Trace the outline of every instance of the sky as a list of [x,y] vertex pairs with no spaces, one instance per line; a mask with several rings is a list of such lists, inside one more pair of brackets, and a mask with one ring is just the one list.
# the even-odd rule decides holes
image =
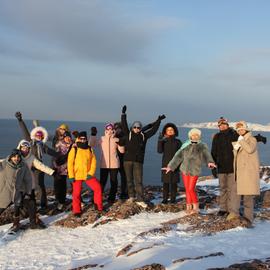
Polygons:
[[253,1],[249,0],[182,0],[42,0],[0,0],[0,118],[14,118],[14,113],[19,110],[26,119],[92,121],[103,122],[118,121],[121,114],[121,106],[127,105],[128,121],[140,120],[144,123],[154,120],[161,114],[166,114],[166,121],[178,123],[216,121],[221,115],[232,121],[244,120],[264,124],[270,123],[269,117],[270,85],[270,38],[269,31],[270,19],[269,14],[270,4],[268,0]]

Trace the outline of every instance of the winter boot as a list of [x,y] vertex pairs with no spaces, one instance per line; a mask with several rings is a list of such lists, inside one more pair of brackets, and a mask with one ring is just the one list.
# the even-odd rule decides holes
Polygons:
[[11,231],[17,232],[20,228],[20,217],[19,216],[15,216],[13,220],[13,224],[11,228]]

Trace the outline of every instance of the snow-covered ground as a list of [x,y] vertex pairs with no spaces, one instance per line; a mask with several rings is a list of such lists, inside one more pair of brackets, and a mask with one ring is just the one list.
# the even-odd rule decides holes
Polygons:
[[[214,129],[218,129],[217,122],[204,122],[200,123],[185,123],[181,125],[180,126],[180,127],[191,128],[199,128]],[[250,129],[254,131],[259,131],[270,132],[270,124],[266,125],[259,124],[255,123],[252,123],[248,122],[247,124]],[[229,123],[231,127],[235,127],[236,123],[237,122],[229,122]]]
[[[70,269],[84,265],[91,264],[105,265],[103,268],[98,267],[90,269],[118,270],[131,269],[151,263],[159,263],[165,266],[167,270],[182,269],[206,269],[212,267],[220,267],[255,258],[262,259],[269,257],[270,222],[256,222],[253,229],[238,228],[206,236],[198,233],[186,233],[185,228],[189,225],[178,225],[176,229],[164,234],[157,234],[138,237],[138,234],[160,226],[162,222],[183,216],[185,212],[175,213],[148,213],[144,212],[127,219],[114,222],[93,228],[92,225],[71,229],[53,226],[53,222],[62,217],[44,217],[43,221],[50,226],[44,230],[27,230],[11,241],[0,241],[0,269]],[[210,257],[197,260],[187,260],[181,263],[172,263],[178,258],[204,256],[221,251],[225,256]],[[117,253],[124,247],[132,243],[133,247],[129,252],[143,248],[150,247],[130,256],[124,255],[116,257]],[[214,186],[218,184],[218,180],[206,180],[197,184],[201,186]],[[0,237],[5,232],[10,225],[0,226]],[[263,181],[264,189],[267,184]]]

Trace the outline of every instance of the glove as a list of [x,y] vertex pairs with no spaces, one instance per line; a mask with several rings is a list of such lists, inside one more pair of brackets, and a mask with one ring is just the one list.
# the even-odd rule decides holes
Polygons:
[[163,140],[163,135],[160,131],[159,135],[158,140]]
[[57,170],[54,170],[53,174],[52,175],[52,176],[56,176],[57,172]]
[[214,168],[210,171],[212,171],[212,174],[214,178],[218,178],[217,171],[217,170],[218,169]]
[[122,114],[125,114],[127,109],[127,106],[125,104],[122,108]]
[[164,115],[160,115],[158,116],[158,120],[160,120],[160,121],[166,118],[167,117],[163,114]]
[[90,175],[87,175],[87,180],[89,180],[94,177]]
[[16,111],[15,116],[18,120],[18,121],[22,121],[22,116],[21,112],[17,112]]
[[239,136],[238,139],[238,141],[240,141],[244,139],[244,137],[243,136]]
[[268,139],[260,134],[258,134],[254,136],[256,138],[257,142],[264,142],[262,143],[266,144],[267,140]]
[[91,127],[91,136],[96,136],[97,132],[97,128],[95,127]]
[[241,146],[239,143],[236,143],[236,145],[235,143],[233,147],[234,149],[235,150],[237,151]]
[[75,137],[73,138],[77,138],[79,133],[79,132],[75,130],[76,131],[72,131],[72,135]]

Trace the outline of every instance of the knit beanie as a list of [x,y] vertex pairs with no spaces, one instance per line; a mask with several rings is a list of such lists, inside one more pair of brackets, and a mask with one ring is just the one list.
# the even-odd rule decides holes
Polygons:
[[78,138],[83,137],[87,138],[87,132],[85,131],[81,131],[80,133],[79,131]]
[[244,121],[240,121],[236,123],[236,131],[243,130],[249,131],[249,129],[246,122]]
[[199,129],[195,128],[191,129],[188,133],[188,136],[190,139],[193,134],[197,134],[199,137],[200,140],[201,136],[201,131]]

